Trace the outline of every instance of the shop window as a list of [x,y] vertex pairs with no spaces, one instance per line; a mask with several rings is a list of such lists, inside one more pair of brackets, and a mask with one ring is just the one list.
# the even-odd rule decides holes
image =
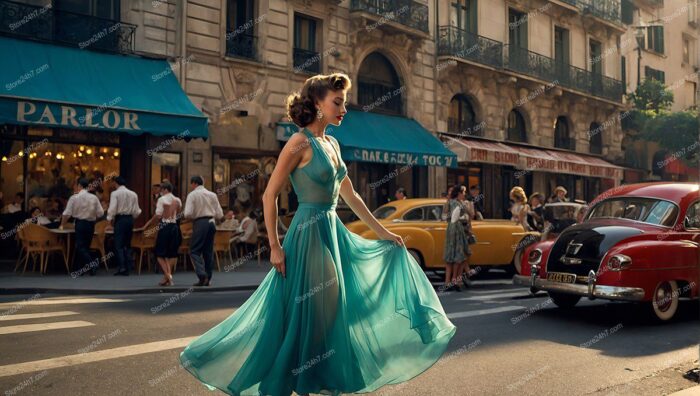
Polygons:
[[527,134],[525,122],[524,118],[518,110],[514,109],[508,114],[508,133],[507,137],[509,141],[527,143]]
[[177,153],[154,153],[151,161],[151,180],[153,185],[162,182],[163,180],[167,180],[174,186],[173,194],[179,197],[186,195],[186,191],[182,191],[181,168],[181,154]]

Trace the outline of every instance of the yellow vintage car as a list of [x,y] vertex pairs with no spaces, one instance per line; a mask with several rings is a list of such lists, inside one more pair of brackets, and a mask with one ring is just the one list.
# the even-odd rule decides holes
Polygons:
[[[445,199],[431,199],[417,198],[389,202],[376,209],[373,214],[385,227],[403,238],[407,248],[423,269],[444,269],[443,252],[447,223],[441,217]],[[472,221],[474,235],[476,235],[477,243],[471,246],[472,252],[470,259],[470,266],[481,266],[485,269],[497,267],[520,273],[518,258],[526,246],[541,239],[539,233],[525,231],[521,225],[509,220],[488,220]],[[352,232],[369,239],[377,239],[376,235],[363,221],[359,220],[345,225]]]

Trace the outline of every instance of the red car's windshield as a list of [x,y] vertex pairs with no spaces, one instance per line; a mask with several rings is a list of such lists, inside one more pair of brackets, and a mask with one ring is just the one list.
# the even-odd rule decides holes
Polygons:
[[678,207],[673,203],[668,201],[648,198],[622,197],[604,200],[594,206],[589,213],[586,220],[597,218],[618,218],[639,221],[662,226],[672,227],[675,223],[678,212]]

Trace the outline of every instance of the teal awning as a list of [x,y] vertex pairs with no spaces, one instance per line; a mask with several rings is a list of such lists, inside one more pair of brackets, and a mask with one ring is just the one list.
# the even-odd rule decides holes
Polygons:
[[208,119],[192,103],[182,89],[167,61],[123,55],[106,54],[89,50],[0,37],[0,123],[97,130],[108,132],[126,132],[132,134],[148,133],[159,136],[208,137]]
[[344,161],[357,161],[393,164],[408,164],[424,166],[457,167],[457,155],[451,151],[438,139],[416,121],[408,118],[353,110],[349,110],[339,127],[329,126],[326,131],[330,135],[335,136],[341,145],[341,153]]

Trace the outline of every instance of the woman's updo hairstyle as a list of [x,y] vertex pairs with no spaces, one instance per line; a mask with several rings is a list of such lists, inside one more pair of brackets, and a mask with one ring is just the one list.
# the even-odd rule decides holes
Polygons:
[[329,75],[316,75],[307,79],[304,84],[300,92],[289,95],[286,101],[288,118],[298,126],[303,128],[311,124],[316,116],[317,109],[315,103],[324,100],[329,91],[348,90],[352,86],[349,77],[343,73],[334,73]]

